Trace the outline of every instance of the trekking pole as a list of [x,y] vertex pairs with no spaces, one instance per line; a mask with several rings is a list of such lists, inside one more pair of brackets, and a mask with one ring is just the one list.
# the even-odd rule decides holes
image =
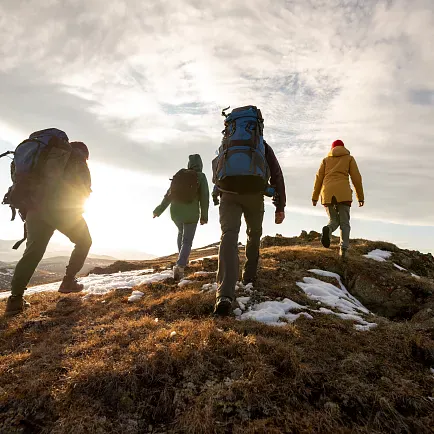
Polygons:
[[14,153],[13,151],[8,151],[2,154],[0,154],[0,158],[2,158],[11,154],[15,154]]

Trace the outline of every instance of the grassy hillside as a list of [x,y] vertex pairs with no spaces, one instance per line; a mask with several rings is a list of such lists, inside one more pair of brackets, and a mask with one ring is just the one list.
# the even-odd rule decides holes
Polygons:
[[[186,272],[193,282],[181,288],[171,280],[139,288],[145,295],[135,303],[126,302],[131,290],[121,289],[99,297],[61,296],[56,293],[44,293],[29,297],[32,307],[22,315],[10,320],[0,318],[0,433],[260,433],[432,433],[434,424],[434,344],[433,256],[400,250],[395,246],[356,240],[346,268],[337,259],[336,245],[328,251],[321,248],[315,233],[297,239],[269,238],[264,240],[260,275],[252,297],[258,302],[286,298],[309,306],[313,304],[297,285],[314,268],[340,273],[349,289],[374,313],[378,327],[366,332],[357,331],[352,322],[333,315],[312,313],[312,319],[301,317],[293,323],[279,327],[232,318],[215,320],[211,315],[214,293],[202,291],[203,285],[215,281],[214,275],[193,276],[196,271],[216,271],[217,258],[210,258],[193,263]],[[173,256],[154,261],[128,263],[119,262],[109,267],[110,272],[138,268],[165,268],[173,263]],[[377,262],[361,256],[376,248],[393,251],[391,261]],[[214,256],[216,248],[194,252],[194,257]],[[393,263],[407,270],[399,270]]]

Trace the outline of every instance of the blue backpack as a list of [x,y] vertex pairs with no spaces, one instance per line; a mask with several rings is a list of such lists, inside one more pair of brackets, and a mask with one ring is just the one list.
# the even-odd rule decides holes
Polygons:
[[259,192],[265,190],[269,177],[269,168],[266,160],[264,139],[263,138],[263,121],[261,111],[254,106],[248,106],[234,109],[228,116],[224,110],[221,115],[225,116],[225,128],[222,132],[223,136],[221,145],[218,152],[218,156],[213,163],[213,172],[214,183],[222,190],[226,189],[231,191],[236,190],[236,185],[249,184],[251,190],[253,189]]
[[43,204],[46,199],[54,195],[63,177],[65,169],[72,151],[68,137],[65,132],[54,128],[34,132],[28,139],[19,144],[14,152],[8,152],[14,155],[11,165],[11,176],[13,184],[5,195],[2,203],[10,206],[12,210],[12,221],[15,217],[17,209],[24,221],[29,209]]

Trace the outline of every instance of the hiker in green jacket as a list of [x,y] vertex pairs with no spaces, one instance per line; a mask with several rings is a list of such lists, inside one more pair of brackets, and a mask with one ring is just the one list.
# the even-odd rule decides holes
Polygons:
[[208,223],[209,196],[209,190],[207,178],[203,172],[203,163],[199,154],[189,155],[188,169],[182,169],[174,176],[171,186],[164,197],[162,202],[153,212],[154,218],[160,216],[170,204],[171,217],[178,229],[178,237],[177,242],[179,255],[177,263],[174,269],[174,279],[178,281],[184,277],[184,270],[188,263],[198,222],[203,225]]

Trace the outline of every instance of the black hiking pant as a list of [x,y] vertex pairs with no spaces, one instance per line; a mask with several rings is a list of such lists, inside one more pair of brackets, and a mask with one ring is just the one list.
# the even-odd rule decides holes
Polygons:
[[87,224],[83,217],[80,213],[68,211],[57,211],[49,214],[38,211],[31,211],[27,213],[26,221],[28,237],[25,251],[21,260],[17,263],[11,283],[11,293],[15,296],[22,296],[39,263],[43,257],[49,242],[56,229],[67,237],[75,244],[66,273],[67,277],[75,277],[83,266],[91,246],[92,241]]
[[238,238],[241,225],[241,218],[243,214],[246,222],[247,228],[246,262],[243,275],[243,280],[251,280],[255,279],[258,267],[259,255],[260,241],[262,234],[262,227],[264,212],[264,201],[263,194],[235,194],[223,193],[221,197],[220,210],[220,221],[222,233],[221,242],[219,252],[219,263],[217,279],[218,286],[217,297],[225,296],[234,300],[235,294],[235,286],[239,276]]

